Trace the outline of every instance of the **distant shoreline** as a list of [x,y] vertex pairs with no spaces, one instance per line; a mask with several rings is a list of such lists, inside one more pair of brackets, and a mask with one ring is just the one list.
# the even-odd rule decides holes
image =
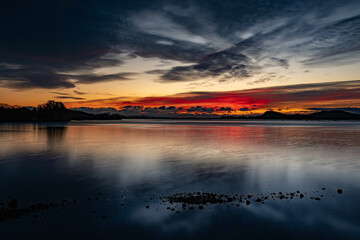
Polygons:
[[64,104],[60,102],[56,102],[51,100],[46,103],[38,106],[38,107],[31,109],[24,107],[0,106],[0,122],[68,122],[72,120],[121,120],[123,116],[116,114],[94,114],[71,110],[65,108]]
[[74,120],[110,120],[133,119],[163,119],[186,120],[286,120],[309,121],[327,120],[330,121],[356,121],[360,120],[360,114],[357,114],[340,110],[333,110],[327,111],[325,110],[308,114],[285,114],[273,111],[268,111],[261,115],[255,116],[220,115],[217,117],[212,116],[208,117],[204,115],[200,117],[196,114],[195,117],[181,117],[181,114],[175,117],[167,116],[160,117],[160,116],[137,115],[133,116],[123,116],[119,114],[114,114],[106,113],[96,114],[73,110],[67,109],[63,103],[51,100],[46,103],[30,109],[25,107],[0,106],[0,122],[68,122]]
[[192,118],[188,117],[181,118],[163,117],[139,116],[135,116],[123,117],[123,119],[167,119],[182,120],[180,119],[189,120],[275,120],[294,121],[292,120],[301,121],[319,121],[319,120],[338,121],[342,120],[349,121],[360,121],[360,114],[355,114],[343,111],[337,110],[332,110],[330,111],[325,111],[317,112],[310,114],[294,114],[290,115],[277,112],[273,111],[268,111],[263,114],[259,116],[233,116],[229,115],[223,116],[219,116],[218,118],[210,117],[212,118],[202,117],[203,118],[196,117]]

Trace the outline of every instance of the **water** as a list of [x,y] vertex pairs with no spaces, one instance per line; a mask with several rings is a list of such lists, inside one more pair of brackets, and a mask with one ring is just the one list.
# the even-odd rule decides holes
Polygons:
[[[0,201],[7,201],[8,196],[18,199],[20,207],[40,202],[60,201],[64,199],[76,199],[78,203],[63,207],[37,212],[21,218],[0,222],[0,239],[221,239],[360,239],[360,122],[241,121],[159,120],[124,120],[103,122],[99,121],[60,123],[16,124],[0,124]],[[167,205],[159,204],[159,196],[181,192],[203,191],[210,192],[256,194],[271,192],[288,192],[297,190],[308,193],[303,199],[283,200],[268,200],[264,204],[252,202],[250,206],[217,205],[205,206],[203,210],[184,210],[178,206],[180,213],[167,210]],[[323,196],[320,201],[310,200],[310,196]],[[337,194],[337,188],[343,189],[343,194]]]

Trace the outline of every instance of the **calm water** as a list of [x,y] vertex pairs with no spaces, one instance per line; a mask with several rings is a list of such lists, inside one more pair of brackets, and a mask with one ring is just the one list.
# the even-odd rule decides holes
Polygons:
[[[40,202],[59,201],[63,199],[77,199],[77,204],[40,212],[14,220],[0,222],[0,239],[218,239],[360,239],[360,122],[209,121],[124,120],[117,122],[73,122],[66,124],[0,124],[0,201],[6,201],[9,196],[17,199],[20,207]],[[309,193],[304,199],[282,200],[270,200],[262,204],[253,202],[248,206],[208,205],[202,210],[182,210],[178,213],[167,210],[165,205],[159,204],[159,195],[202,190],[212,192],[253,194],[272,192],[300,191]],[[323,195],[320,201],[311,200],[309,196],[318,196]],[[342,195],[335,193],[338,188],[344,189]]]

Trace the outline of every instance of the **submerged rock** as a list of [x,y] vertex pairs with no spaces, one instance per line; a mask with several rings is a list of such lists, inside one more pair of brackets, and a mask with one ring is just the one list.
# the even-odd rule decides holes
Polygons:
[[18,205],[18,201],[16,199],[12,199],[8,204],[8,207],[13,210],[17,209]]
[[[165,196],[163,195],[159,197],[163,205],[167,203],[172,204],[176,207],[180,205],[185,210],[188,206],[192,211],[193,209],[192,205],[197,205],[199,209],[203,209],[204,204],[205,205],[220,204],[227,205],[227,207],[234,206],[240,206],[240,204],[250,205],[251,198],[255,202],[263,204],[268,200],[272,199],[273,200],[277,199],[281,200],[285,199],[288,201],[298,198],[299,199],[303,199],[307,193],[305,192],[301,193],[299,190],[292,192],[279,192],[252,194],[243,194],[235,193],[227,194],[221,193],[203,192],[185,192],[181,193],[177,192],[171,195]],[[310,196],[310,200],[311,199],[319,201],[325,195],[321,195],[321,197]],[[342,190],[338,188],[338,193],[341,194]],[[327,189],[323,187],[322,190]]]
[[[63,202],[59,203],[52,202],[46,203],[39,203],[27,206],[20,208],[18,206],[18,202],[16,199],[12,199],[8,204],[8,208],[1,208],[0,211],[0,222],[12,219],[19,219],[23,216],[27,216],[31,213],[35,213],[40,212],[44,210],[47,210],[59,207],[59,206],[63,206],[65,205]],[[36,214],[34,214],[34,217],[36,218],[40,217]],[[61,212],[57,211],[58,215]],[[65,203],[69,204],[68,202]]]

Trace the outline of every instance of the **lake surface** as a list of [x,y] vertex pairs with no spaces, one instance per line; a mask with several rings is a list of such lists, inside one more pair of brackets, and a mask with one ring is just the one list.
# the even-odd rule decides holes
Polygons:
[[[20,209],[35,203],[67,200],[72,203],[59,207],[33,212],[18,219],[10,219],[0,223],[0,239],[247,239],[360,239],[360,122],[252,121],[147,120],[125,120],[121,121],[96,121],[57,123],[0,124],[0,203],[16,198]],[[263,204],[253,201],[250,205],[214,204],[191,210],[177,206],[175,212],[166,208],[171,204],[162,204],[158,197],[179,192],[194,192],[199,191],[223,193],[256,194],[299,191],[307,194],[304,198],[284,199],[270,199]],[[342,194],[336,193],[339,188],[343,190]],[[321,200],[310,199],[318,196]]]

